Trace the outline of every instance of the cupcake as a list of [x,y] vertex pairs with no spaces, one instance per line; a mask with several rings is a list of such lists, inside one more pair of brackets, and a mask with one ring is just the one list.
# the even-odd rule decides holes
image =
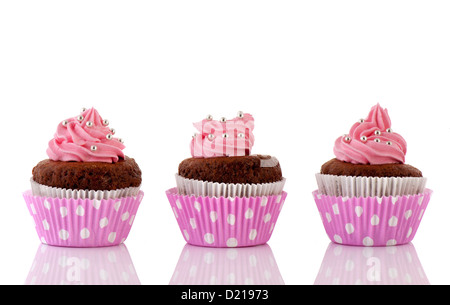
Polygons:
[[266,243],[270,238],[287,194],[283,189],[285,183],[279,162],[276,158],[268,155],[252,155],[254,119],[251,115],[240,112],[236,118],[229,120],[222,118],[217,121],[210,116],[193,126],[199,131],[193,138],[190,146],[192,157],[184,160],[179,164],[176,180],[177,187],[170,189],[166,192],[181,231],[187,243],[194,245],[210,247],[239,247],[252,246]]
[[409,243],[414,237],[430,198],[432,191],[426,188],[426,180],[419,169],[405,163],[405,157],[407,149],[406,141],[401,135],[393,131],[387,110],[378,104],[371,109],[367,118],[360,120],[352,126],[349,133],[338,138],[335,142],[334,150],[335,158],[323,164],[320,171],[316,176],[318,188],[313,194],[328,236],[333,242],[351,245],[374,246],[385,246]]
[[123,151],[125,147],[122,140],[114,137],[115,131],[108,127],[108,120],[103,120],[95,108],[83,109],[79,116],[59,122],[54,138],[49,141],[47,152],[49,158],[38,163],[32,170],[31,190],[25,192],[24,197],[30,212],[35,222],[37,232],[42,243],[57,246],[80,247],[95,247],[116,245],[122,243],[127,237],[143,195],[140,189],[142,180],[141,171],[135,160],[124,155]]

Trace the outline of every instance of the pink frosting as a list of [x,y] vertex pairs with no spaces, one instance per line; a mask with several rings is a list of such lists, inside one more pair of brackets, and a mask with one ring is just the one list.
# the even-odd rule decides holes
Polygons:
[[122,151],[125,147],[118,138],[113,138],[114,131],[107,127],[108,123],[102,119],[96,109],[92,108],[82,112],[80,116],[65,120],[59,124],[53,139],[49,141],[49,145],[47,151],[49,158],[56,161],[102,162],[111,163],[116,162],[120,159],[125,157]]
[[194,124],[199,133],[194,136],[191,142],[191,153],[193,157],[207,157],[230,156],[241,156],[250,155],[254,142],[253,130],[254,128],[254,118],[249,114],[239,113],[238,117],[230,120],[224,120],[218,121],[206,118],[200,122]]
[[401,135],[393,132],[391,128],[391,122],[387,110],[383,108],[378,104],[371,109],[367,118],[356,123],[352,127],[348,135],[341,136],[335,141],[334,152],[337,159],[346,162],[357,164],[381,164],[404,163],[407,146],[406,142]]

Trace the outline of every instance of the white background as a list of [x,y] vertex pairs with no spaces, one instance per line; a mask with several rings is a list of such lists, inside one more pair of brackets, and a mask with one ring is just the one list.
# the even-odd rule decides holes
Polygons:
[[142,169],[144,198],[126,244],[141,284],[169,284],[185,244],[165,195],[165,190],[175,185],[174,175],[180,161],[190,156],[189,143],[194,130],[192,124],[210,114],[216,117],[234,117],[239,109],[251,113],[255,119],[255,143],[252,153],[271,154],[278,158],[287,181],[288,196],[269,244],[285,284],[314,284],[329,243],[311,194],[316,187],[314,175],[323,163],[333,157],[333,141],[348,130],[357,119],[366,117],[371,107],[378,102],[389,110],[393,129],[404,137],[408,144],[407,162],[421,169],[434,193],[413,244],[430,284],[450,284],[450,263],[448,257],[450,204],[447,194],[450,183],[448,158],[450,129],[449,111],[450,91],[450,3],[446,1],[233,1],[92,1],[0,1],[0,41],[1,163],[0,186],[0,284],[21,284],[25,282],[40,244],[22,195],[28,187],[32,168],[41,160],[47,158],[45,151],[58,123],[77,114],[82,107],[95,107],[125,141],[125,153],[136,159]]

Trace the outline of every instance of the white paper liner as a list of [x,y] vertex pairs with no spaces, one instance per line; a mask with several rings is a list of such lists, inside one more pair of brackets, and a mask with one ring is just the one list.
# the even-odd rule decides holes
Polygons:
[[356,197],[373,197],[394,196],[415,195],[423,193],[425,189],[427,179],[423,177],[364,177],[344,176],[326,175],[317,173],[316,176],[319,192],[320,194],[324,194],[329,196]]
[[140,187],[133,187],[114,190],[94,191],[96,190],[76,190],[61,188],[52,187],[40,184],[36,182],[32,178],[30,179],[32,194],[35,196],[57,198],[63,198],[99,200],[105,200],[117,198],[134,197],[138,195]]
[[240,184],[222,183],[203,181],[185,178],[175,174],[178,192],[181,195],[190,195],[208,197],[223,197],[227,198],[242,197],[255,197],[276,195],[280,195],[283,191],[286,180],[285,178],[277,182],[258,184]]

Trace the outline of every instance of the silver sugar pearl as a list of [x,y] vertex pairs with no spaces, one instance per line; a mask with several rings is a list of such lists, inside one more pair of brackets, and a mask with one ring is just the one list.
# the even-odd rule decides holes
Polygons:
[[118,138],[118,141],[123,144],[124,142],[125,141],[121,138]]
[[391,128],[388,128],[387,127],[386,132],[391,133],[393,132]]
[[114,128],[111,128],[110,131],[112,135],[113,133],[113,136],[116,132]]
[[361,141],[366,142],[367,141],[367,137],[365,136],[361,136],[360,140],[361,138]]
[[83,113],[88,110],[87,109],[87,108],[83,107],[82,109],[81,107],[81,112],[79,113]]
[[239,119],[240,118],[244,118],[244,112],[240,111],[239,111],[237,115]]
[[84,118],[82,115],[79,115],[77,118],[77,120],[81,122]]
[[351,141],[351,138],[349,136],[345,136],[344,139],[344,141],[349,142]]
[[213,116],[211,115],[207,115],[206,119],[209,120],[213,120]]
[[106,139],[111,140],[113,137],[113,135],[111,134],[107,134],[106,137]]
[[96,145],[92,145],[90,149],[92,150],[90,151],[97,151],[97,149],[98,149]]
[[382,141],[378,138],[377,138],[373,140],[375,141],[373,142],[379,143]]
[[67,126],[68,122],[67,120],[64,120],[64,122],[63,120],[61,124],[64,126]]
[[359,123],[364,123],[365,120],[361,118],[360,120],[359,118]]
[[212,134],[208,134],[208,136],[207,136],[210,141],[211,139],[211,141],[216,137]]
[[230,136],[226,133],[225,133],[221,136],[224,138],[228,138]]
[[243,138],[245,137],[244,133],[238,133],[238,137]]
[[93,122],[89,121],[86,123],[87,128],[88,127],[92,127],[93,126]]
[[104,119],[102,123],[103,123],[104,126],[108,126],[109,124],[109,120],[105,119]]
[[389,141],[385,143],[390,146],[391,144],[392,146],[392,142]]
[[221,117],[220,120],[220,122],[224,123],[225,122],[228,120],[224,117]]
[[377,130],[373,133],[376,135],[381,135],[381,131],[379,130]]

